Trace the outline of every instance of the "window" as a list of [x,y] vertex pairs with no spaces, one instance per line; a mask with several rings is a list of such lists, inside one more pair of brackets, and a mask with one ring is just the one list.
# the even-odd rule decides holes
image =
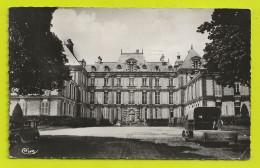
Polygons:
[[94,92],[90,92],[90,104],[94,104]]
[[155,71],[160,71],[159,66],[155,66]]
[[134,104],[134,92],[130,92],[129,95],[129,104]]
[[107,66],[105,66],[105,71],[110,71],[109,67]]
[[155,92],[155,104],[160,104],[160,92]]
[[108,104],[108,92],[104,92],[104,104]]
[[198,60],[194,60],[193,62],[193,66],[194,68],[198,68],[199,66],[199,61]]
[[159,86],[159,78],[155,78],[155,86]]
[[174,117],[174,113],[173,109],[170,109],[170,118],[173,118]]
[[49,102],[47,101],[43,101],[41,104],[41,115],[49,115]]
[[97,111],[93,109],[93,113],[91,114],[93,114],[93,118],[97,118]]
[[222,102],[216,102],[216,107],[217,107],[221,108],[222,104]]
[[68,113],[70,116],[71,108],[70,104],[68,104],[68,105]]
[[159,117],[158,110],[159,109],[155,109],[155,118],[158,118]]
[[142,66],[143,69],[147,69],[147,66],[145,65]]
[[122,69],[121,65],[117,65],[117,69]]
[[73,99],[76,100],[76,87],[74,85],[73,90],[74,88],[73,95]]
[[134,78],[129,78],[129,86],[134,86]]
[[108,119],[109,117],[108,110],[109,109],[105,108],[103,110],[103,115],[104,119]]
[[121,92],[117,92],[116,100],[116,104],[121,104]]
[[221,96],[222,94],[222,90],[221,85],[215,84],[215,96]]
[[147,119],[147,109],[145,109],[145,119]]
[[108,86],[108,78],[104,78],[104,86]]
[[72,86],[73,85],[69,84],[69,98],[71,98],[72,94]]
[[147,80],[147,78],[142,78],[142,86],[147,86],[146,82]]
[[95,78],[91,78],[91,86],[94,86],[95,84]]
[[96,71],[96,67],[94,66],[92,66],[91,69],[92,72],[95,72]]
[[66,103],[64,101],[63,106],[63,115],[66,115]]
[[239,84],[237,83],[235,83],[234,88],[234,94],[236,95],[240,95],[240,91]]
[[121,86],[121,78],[117,78],[117,86]]
[[147,92],[142,92],[142,104],[147,104]]
[[173,92],[169,92],[169,104],[173,104]]
[[133,64],[130,64],[129,67],[129,71],[131,71],[131,73],[134,69],[134,68]]
[[168,66],[168,70],[171,71],[172,71],[173,66],[172,68],[172,66]]
[[173,86],[173,78],[169,78],[169,86]]

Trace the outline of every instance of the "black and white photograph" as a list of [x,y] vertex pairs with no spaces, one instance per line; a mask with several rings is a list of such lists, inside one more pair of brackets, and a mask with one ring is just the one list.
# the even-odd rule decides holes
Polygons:
[[250,9],[166,8],[88,8],[78,7],[72,8],[50,7],[10,7],[9,13],[9,157],[13,158],[106,159],[122,159],[213,160],[249,160],[251,153],[250,145],[251,103],[251,15]]

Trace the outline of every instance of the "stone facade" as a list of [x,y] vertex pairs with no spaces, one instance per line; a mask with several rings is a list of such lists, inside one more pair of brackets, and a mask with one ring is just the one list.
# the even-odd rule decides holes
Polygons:
[[167,119],[180,118],[184,116],[188,111],[200,106],[216,106],[222,109],[222,115],[232,116],[240,114],[242,108],[247,110],[250,116],[250,89],[237,83],[231,88],[218,85],[215,80],[216,74],[208,74],[206,70],[202,66],[205,62],[196,52],[192,47],[183,62],[178,54],[177,59],[174,65],[164,60],[164,56],[157,62],[146,62],[142,51],[137,50],[132,53],[124,53],[121,49],[121,53],[117,62],[103,62],[101,56],[94,65],[87,65],[84,60],[78,61],[74,53],[66,49],[68,57],[70,55],[70,65],[72,80],[65,82],[65,87],[62,92],[52,91],[46,91],[46,95],[36,96],[31,95],[25,96],[18,96],[14,94],[10,94],[10,114],[16,103],[20,103],[25,115],[64,115],[96,118],[98,121],[102,118],[111,120],[132,121],[151,119]]

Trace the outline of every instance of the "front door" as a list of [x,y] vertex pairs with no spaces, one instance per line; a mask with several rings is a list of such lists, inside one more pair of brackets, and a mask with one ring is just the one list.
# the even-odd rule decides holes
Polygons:
[[133,110],[130,110],[129,115],[129,121],[135,121],[135,114]]

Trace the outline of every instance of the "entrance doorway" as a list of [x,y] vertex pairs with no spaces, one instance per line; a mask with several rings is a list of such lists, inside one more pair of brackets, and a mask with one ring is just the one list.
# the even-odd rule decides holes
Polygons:
[[133,122],[134,120],[135,122],[135,112],[132,110],[130,110],[128,117],[129,115],[129,119],[128,120]]
[[244,104],[243,103],[241,110],[240,114],[242,115],[240,116],[249,116],[249,112],[247,106]]

